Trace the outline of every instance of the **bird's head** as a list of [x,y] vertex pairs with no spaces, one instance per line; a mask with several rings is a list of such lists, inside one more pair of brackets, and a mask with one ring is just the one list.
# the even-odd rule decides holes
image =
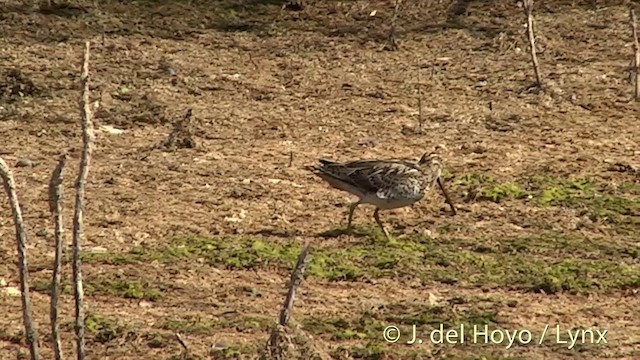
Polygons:
[[440,177],[444,166],[442,158],[437,152],[444,147],[440,145],[436,146],[435,150],[431,152],[427,152],[422,156],[418,162],[418,165],[424,168],[429,170],[434,176],[434,180]]

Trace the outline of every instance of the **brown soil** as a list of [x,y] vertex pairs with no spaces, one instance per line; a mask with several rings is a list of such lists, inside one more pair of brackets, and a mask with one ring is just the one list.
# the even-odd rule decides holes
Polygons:
[[[441,143],[450,174],[485,174],[504,182],[536,175],[570,179],[588,177],[609,185],[638,184],[640,124],[627,69],[632,54],[626,2],[537,1],[535,14],[545,91],[536,92],[524,34],[522,10],[511,1],[408,2],[398,19],[399,51],[384,50],[393,2],[308,2],[302,11],[282,9],[279,1],[191,2],[71,2],[75,6],[37,7],[10,0],[1,4],[0,73],[0,155],[11,165],[28,158],[32,166],[13,167],[28,233],[31,278],[48,279],[54,250],[46,188],[58,154],[72,148],[64,187],[64,215],[70,239],[74,184],[81,145],[79,109],[79,73],[84,40],[91,40],[91,93],[100,104],[95,114],[97,139],[88,179],[84,249],[101,248],[111,254],[127,253],[135,248],[155,248],[185,237],[254,237],[275,243],[312,241],[312,245],[339,251],[364,240],[347,235],[324,239],[317,234],[345,225],[347,195],[331,189],[303,168],[322,157],[340,160],[375,157],[417,157]],[[464,299],[464,307],[493,309],[503,329],[528,329],[539,334],[546,324],[608,330],[607,343],[570,350],[552,343],[508,348],[498,345],[436,346],[384,345],[377,355],[357,355],[353,349],[383,343],[382,338],[336,339],[321,331],[313,337],[337,358],[398,359],[409,358],[512,358],[533,359],[640,358],[640,297],[637,287],[577,294],[528,292],[506,286],[476,287],[425,280],[417,285],[410,277],[341,281],[310,277],[302,286],[293,315],[299,323],[311,317],[353,318],[372,308],[401,303],[416,311],[428,306],[431,295],[442,300]],[[85,263],[85,278],[152,281],[167,286],[161,298],[146,302],[100,293],[86,296],[87,312],[125,323],[132,335],[106,341],[90,331],[87,347],[89,359],[166,359],[182,352],[166,319],[229,320],[211,332],[182,331],[193,353],[205,354],[218,342],[238,349],[256,349],[266,343],[269,329],[239,329],[236,320],[250,316],[275,320],[284,297],[288,271],[279,267],[239,270],[211,266],[195,260],[170,264],[154,261],[127,264]],[[620,235],[601,222],[576,230],[575,223],[582,216],[570,207],[538,205],[515,199],[499,203],[476,200],[450,189],[460,213],[453,218],[439,196],[431,196],[412,208],[383,212],[383,219],[399,233],[419,233],[425,226],[433,232],[444,225],[455,231],[445,240],[534,236],[550,228],[560,233],[606,238],[635,250],[640,246],[638,229]],[[8,359],[27,347],[21,335],[20,297],[0,296],[0,358]],[[7,200],[0,198],[0,275],[11,286],[18,286],[13,224]],[[44,358],[50,358],[47,291],[31,292]],[[72,296],[63,295],[64,344],[67,358],[72,356]],[[192,109],[190,137],[162,146],[188,109]],[[419,66],[425,133],[415,134],[418,119],[416,83]],[[370,207],[356,209],[356,226],[373,225]],[[253,359],[257,353],[244,350],[242,355],[215,355]],[[611,171],[610,163],[619,163],[627,171]],[[637,270],[638,258],[628,263]]]

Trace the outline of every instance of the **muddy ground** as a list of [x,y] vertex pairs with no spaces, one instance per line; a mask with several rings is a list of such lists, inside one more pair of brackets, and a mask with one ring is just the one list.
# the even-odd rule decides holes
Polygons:
[[[293,319],[319,350],[336,359],[640,359],[640,121],[628,70],[632,54],[627,2],[536,1],[535,20],[544,91],[537,90],[525,41],[522,9],[511,0],[406,2],[397,19],[398,52],[386,50],[393,5],[390,1],[307,2],[302,11],[275,1],[73,2],[51,8],[9,0],[0,4],[0,153],[14,171],[27,230],[33,309],[37,321],[43,358],[52,358],[48,312],[54,230],[47,203],[47,184],[59,153],[71,150],[63,197],[66,238],[69,242],[80,147],[79,76],[84,40],[91,40],[91,100],[100,102],[95,114],[97,136],[86,191],[84,262],[88,359],[170,359],[184,353],[173,333],[180,332],[194,356],[218,359],[254,359],[264,345],[284,299],[287,280],[301,246],[309,240],[313,247],[308,276],[297,295]],[[396,239],[391,244],[382,237],[366,205],[356,209],[354,234],[344,233],[349,195],[331,189],[303,168],[323,157],[339,160],[380,157],[418,157],[438,144],[445,145],[446,183],[459,211],[455,217],[435,190],[414,207],[381,213]],[[0,358],[7,359],[28,351],[21,326],[20,300],[9,289],[19,286],[13,225],[7,197],[0,197],[0,276],[4,281],[0,304]],[[66,358],[73,354],[73,306],[69,263],[65,264],[62,327]],[[464,344],[433,344],[428,335],[442,324],[444,329],[466,327]],[[483,344],[483,336],[473,338],[473,326],[520,334],[522,341]],[[192,109],[190,141],[163,145],[188,109]],[[382,338],[386,326],[398,326],[402,339],[391,345]],[[407,346],[413,324],[422,343]],[[567,331],[581,335],[572,348]],[[606,344],[598,338],[606,330]]]

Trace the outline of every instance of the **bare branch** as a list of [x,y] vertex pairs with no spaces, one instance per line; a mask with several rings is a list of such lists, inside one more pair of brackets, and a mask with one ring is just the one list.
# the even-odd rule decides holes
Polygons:
[[539,63],[537,58],[535,42],[535,36],[534,32],[532,10],[533,12],[533,0],[524,0],[523,5],[527,21],[526,26],[530,51],[531,59],[533,64],[536,80],[536,84],[538,88],[542,88],[542,83]]
[[16,238],[19,261],[18,265],[19,271],[23,318],[24,325],[30,350],[31,360],[39,360],[38,336],[32,320],[30,304],[26,245],[26,235],[23,222],[20,205],[18,200],[14,178],[12,173],[4,160],[0,157],[0,176],[3,180],[5,190],[8,196],[13,215],[16,234]]
[[630,8],[630,23],[632,32],[633,40],[634,61],[633,64],[634,84],[634,98],[637,102],[640,96],[640,76],[639,72],[640,60],[640,47],[638,39],[637,28],[637,24],[635,12],[633,8]]
[[80,108],[82,116],[83,150],[81,157],[79,172],[76,183],[76,188],[75,209],[73,223],[73,267],[74,294],[76,310],[76,322],[75,327],[77,347],[77,360],[83,360],[85,355],[84,342],[85,330],[84,326],[83,289],[80,254],[81,252],[81,242],[83,221],[84,199],[85,183],[88,173],[95,135],[91,115],[89,99],[89,58],[90,42],[86,41],[85,46],[83,60],[81,79],[82,89],[82,95],[80,101]]
[[310,249],[310,244],[308,241],[303,248],[298,258],[296,266],[292,273],[288,291],[283,308],[280,314],[279,323],[282,326],[286,326],[288,322],[292,309],[296,290],[302,281],[304,273],[308,264],[307,256],[308,256]]
[[388,49],[394,51],[399,49],[396,37],[396,23],[402,0],[394,0],[394,9],[392,15],[390,30],[389,35],[389,42]]
[[54,266],[52,280],[50,310],[51,330],[51,334],[54,350],[54,355],[56,360],[63,360],[58,320],[58,303],[60,291],[62,254],[64,241],[63,240],[61,193],[60,186],[63,180],[63,172],[67,159],[67,154],[62,154],[59,158],[58,164],[54,170],[49,185],[49,206],[54,222],[55,246],[55,253]]
[[165,148],[170,149],[175,147],[182,148],[197,148],[197,143],[194,136],[192,116],[192,110],[190,107],[181,119],[176,120],[173,125],[173,129],[165,141],[160,145]]
[[[288,291],[284,304],[280,314],[279,321],[274,327],[267,342],[265,351],[261,359],[278,359],[301,358],[314,358],[329,359],[329,356],[323,356],[322,351],[318,351],[313,345],[310,339],[299,329],[295,323],[291,324],[290,316],[293,306],[296,290],[302,281],[304,273],[308,264],[308,255],[310,251],[310,244],[308,241],[303,248],[298,258],[297,263],[292,273]],[[295,342],[303,339],[302,349],[305,354],[297,354],[301,356],[295,356],[296,348]],[[310,353],[314,353],[318,356],[311,356]]]

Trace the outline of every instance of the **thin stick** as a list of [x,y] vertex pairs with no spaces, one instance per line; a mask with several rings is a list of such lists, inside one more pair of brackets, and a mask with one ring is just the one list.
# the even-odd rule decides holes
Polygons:
[[422,133],[423,129],[423,122],[422,109],[421,92],[420,71],[420,66],[418,66],[417,77],[418,107],[418,120],[419,132]]
[[30,350],[31,360],[39,360],[38,336],[31,315],[28,278],[27,255],[26,248],[26,238],[20,205],[18,200],[14,178],[12,173],[4,160],[0,157],[0,176],[3,180],[5,190],[8,196],[13,215],[16,234],[17,248],[19,260],[19,274],[20,280],[23,321]]
[[283,307],[280,314],[279,321],[280,326],[286,326],[288,322],[293,306],[296,291],[301,282],[308,263],[307,257],[310,251],[310,244],[308,241],[303,248],[298,258],[297,263],[291,276],[289,288]]
[[640,76],[638,68],[640,65],[640,47],[637,33],[636,16],[632,7],[630,10],[630,21],[632,30],[633,40],[634,61],[633,72],[635,76],[634,89],[634,99],[637,101],[640,95]]
[[542,86],[542,82],[540,72],[540,68],[536,53],[535,38],[534,32],[532,11],[533,9],[533,0],[524,0],[523,5],[527,20],[526,25],[530,50],[531,59],[533,64],[536,80],[536,84],[540,89]]
[[88,40],[85,44],[81,77],[82,91],[82,95],[79,103],[82,116],[83,150],[81,158],[79,172],[76,183],[76,190],[75,207],[73,223],[73,267],[74,294],[76,310],[76,322],[75,326],[77,351],[77,360],[83,360],[85,355],[84,343],[85,327],[84,329],[83,287],[81,269],[81,261],[80,257],[83,220],[85,181],[87,177],[94,140],[94,132],[89,101],[89,57],[90,43]]
[[389,43],[390,49],[394,51],[399,49],[396,38],[396,22],[399,10],[402,0],[395,0],[394,3],[394,9],[393,11],[391,23],[389,37]]
[[55,246],[55,254],[51,293],[50,313],[51,327],[51,334],[54,350],[55,360],[63,360],[58,320],[58,303],[60,290],[61,274],[61,267],[63,247],[63,234],[62,217],[61,194],[60,186],[63,180],[63,172],[67,159],[67,154],[62,154],[59,158],[58,164],[54,170],[49,185],[49,204],[54,222]]
[[268,352],[272,354],[277,354],[279,348],[278,344],[282,337],[282,332],[286,331],[286,327],[289,322],[296,291],[301,282],[308,263],[308,255],[310,251],[310,242],[307,242],[303,248],[299,256],[295,267],[292,273],[288,290],[283,307],[280,313],[278,324],[273,329],[267,343]]
[[186,353],[189,353],[189,348],[187,343],[186,342],[178,332],[175,332],[174,334],[176,338],[179,343],[183,348]]

